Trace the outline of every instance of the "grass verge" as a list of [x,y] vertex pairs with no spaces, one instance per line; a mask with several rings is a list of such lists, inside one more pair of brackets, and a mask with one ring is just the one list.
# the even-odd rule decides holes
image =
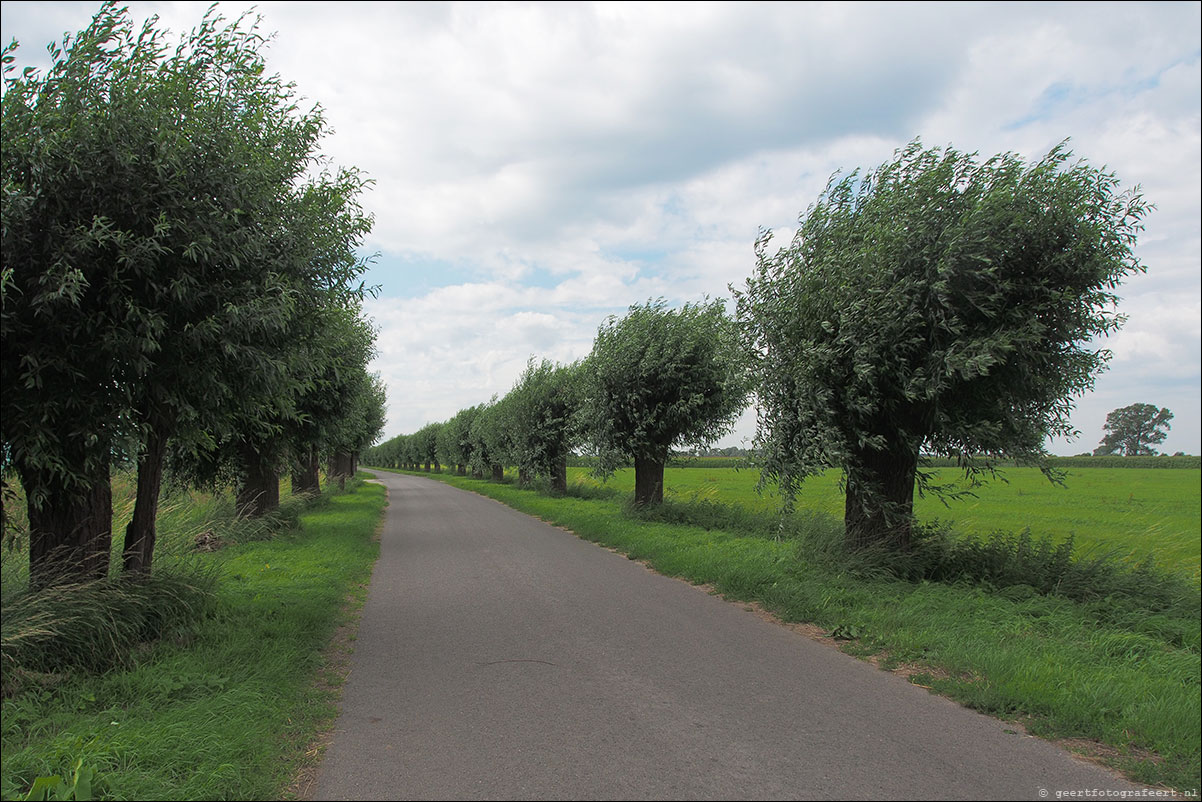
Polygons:
[[[670,523],[628,515],[621,497],[586,487],[577,495],[554,497],[515,486],[443,474],[431,477],[483,494],[642,561],[659,572],[710,586],[729,599],[757,603],[783,621],[816,624],[845,650],[890,668],[904,667],[911,680],[983,712],[1024,724],[1033,734],[1055,739],[1121,770],[1137,782],[1189,791],[1199,787],[1202,738],[1198,580],[1188,577],[1126,570],[1119,564],[1106,577],[1106,592],[1092,594],[1077,585],[1071,597],[1020,582],[1002,587],[963,571],[947,581],[900,579],[878,561],[842,562],[832,559],[829,543],[841,533],[841,522],[815,513],[776,534],[738,513],[725,522],[711,503],[702,506],[711,528],[688,523],[687,510]],[[1029,556],[1031,545],[1020,538],[1000,541],[989,555]],[[1045,555],[1057,560],[1055,548]]]
[[278,799],[307,760],[308,746],[336,714],[336,684],[315,684],[324,665],[323,652],[333,631],[348,615],[344,608],[348,596],[361,600],[378,548],[373,536],[386,498],[382,486],[365,482],[347,493],[325,498],[299,516],[296,525],[270,539],[237,543],[201,558],[213,572],[212,601],[207,615],[197,626],[142,647],[134,658],[100,675],[79,671],[48,675],[3,700],[1,794],[7,799],[25,793],[37,776],[70,776],[77,761],[96,772],[109,799]]

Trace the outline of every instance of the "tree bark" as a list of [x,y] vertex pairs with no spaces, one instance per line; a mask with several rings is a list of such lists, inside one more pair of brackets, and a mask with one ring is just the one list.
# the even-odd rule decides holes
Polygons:
[[123,552],[123,574],[130,576],[146,576],[150,574],[157,534],[156,530],[157,508],[161,487],[167,438],[153,428],[147,435],[145,448],[138,461],[136,500],[131,520],[126,528]]
[[665,458],[658,458],[635,457],[635,505],[640,506],[649,506],[663,504],[663,477]]
[[503,466],[494,463],[491,467],[491,477],[494,482],[502,482],[504,478],[504,471]]
[[336,480],[340,490],[345,490],[345,485],[346,479],[352,477],[355,471],[355,454],[343,451],[335,451],[331,460],[331,481]]
[[[30,544],[30,588],[38,591],[53,585],[101,579],[107,577],[111,547],[112,494],[108,466],[104,465],[95,471],[87,489],[68,491],[60,482],[43,472],[21,472],[21,481],[30,500],[27,504]],[[40,503],[32,503],[35,493],[41,497]]]
[[236,494],[236,507],[240,515],[259,517],[279,507],[279,478],[273,466],[256,450],[249,445],[243,448],[243,465],[245,473],[243,481]]
[[466,476],[466,466],[462,463],[457,463],[456,469],[457,475],[462,476]]
[[301,457],[298,468],[294,469],[292,475],[292,489],[294,494],[299,493],[320,494],[320,477],[319,473],[320,461],[315,449],[310,448],[305,455]]
[[[557,459],[553,465],[550,479],[552,492],[562,494],[567,493],[567,458],[564,456]],[[662,499],[662,469],[661,471],[661,501]]]
[[532,481],[531,471],[526,468],[519,467],[518,474],[518,481],[519,487],[528,487]]
[[849,550],[859,550],[871,547],[884,547],[897,550],[909,550],[911,543],[913,516],[913,499],[917,468],[917,451],[899,444],[885,451],[863,450],[856,454],[857,467],[848,473],[845,507],[845,543]]

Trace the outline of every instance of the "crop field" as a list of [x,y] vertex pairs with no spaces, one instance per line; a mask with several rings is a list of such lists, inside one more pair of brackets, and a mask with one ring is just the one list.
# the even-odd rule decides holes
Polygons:
[[[1158,565],[1199,575],[1202,471],[1197,469],[1093,468],[1069,469],[1063,486],[1053,485],[1035,468],[1007,468],[1003,476],[974,491],[975,496],[949,500],[946,506],[934,497],[916,498],[916,511],[920,521],[945,521],[964,534],[987,535],[996,531],[1017,532],[1029,527],[1035,537],[1049,534],[1058,539],[1072,536],[1079,550],[1087,554],[1118,552],[1139,561],[1151,554]],[[746,468],[666,468],[665,473],[665,496],[682,500],[701,500],[743,506],[752,510],[775,510],[782,502],[774,487],[757,494],[758,471]],[[838,474],[832,471],[807,481],[798,496],[796,506],[842,517],[844,501],[838,487]],[[606,484],[621,492],[633,491],[634,469],[618,471]],[[963,475],[955,469],[934,469],[936,483],[953,483]],[[587,468],[569,468],[569,481],[595,483]]]

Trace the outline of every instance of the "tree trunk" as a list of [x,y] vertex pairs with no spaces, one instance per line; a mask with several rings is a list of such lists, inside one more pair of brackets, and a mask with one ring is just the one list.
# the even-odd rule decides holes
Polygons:
[[437,473],[441,473],[441,465],[436,459],[433,464],[433,472]]
[[462,476],[466,476],[466,466],[462,463],[457,463],[456,469],[457,475]]
[[532,477],[531,472],[528,468],[519,467],[518,476],[518,481],[519,487],[526,488],[532,483]]
[[484,477],[483,471],[478,469],[473,468],[471,475],[475,479],[483,479]]
[[[567,462],[566,455],[557,459],[553,466],[551,476],[551,490],[555,493],[563,494],[567,492]],[[661,501],[662,499],[662,468],[661,470]]]
[[136,501],[131,519],[126,529],[123,553],[123,574],[131,576],[146,576],[150,574],[156,539],[157,506],[160,494],[167,438],[152,428],[147,437],[144,452],[139,456],[137,478]]
[[243,448],[243,463],[245,474],[243,481],[236,494],[236,508],[241,516],[259,517],[279,507],[279,478],[272,465],[256,450],[249,445]]
[[423,471],[429,473],[431,470],[431,463],[427,461],[427,462],[424,463]]
[[336,480],[340,490],[345,490],[345,485],[346,479],[352,477],[355,472],[355,455],[349,452],[341,451],[335,451],[331,459],[331,481]]
[[[107,577],[111,547],[112,494],[108,465],[96,469],[88,489],[72,492],[67,490],[55,479],[42,472],[21,472],[21,481],[26,490],[30,546],[30,589],[40,590],[52,585],[101,579]],[[41,496],[41,503],[35,504],[31,500],[36,496]]]
[[320,494],[320,477],[319,473],[320,463],[318,455],[315,449],[310,448],[306,454],[301,458],[298,468],[293,470],[292,477],[292,493]]
[[913,516],[913,499],[917,467],[917,452],[901,444],[886,451],[864,450],[855,455],[859,466],[848,473],[845,507],[845,543],[849,550],[858,550],[875,546],[907,551],[910,547]]
[[494,463],[491,467],[491,477],[494,482],[502,482],[504,478],[504,471],[503,466]]
[[660,505],[663,501],[663,476],[665,459],[636,457],[635,462],[635,505],[640,506]]

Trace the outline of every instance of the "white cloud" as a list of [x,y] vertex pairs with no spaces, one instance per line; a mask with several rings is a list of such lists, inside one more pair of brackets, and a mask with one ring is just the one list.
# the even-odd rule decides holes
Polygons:
[[[913,137],[988,154],[1010,150],[1034,159],[1068,136],[1076,153],[1115,172],[1156,204],[1138,251],[1148,270],[1120,288],[1128,326],[1105,343],[1116,356],[1074,418],[1085,442],[1096,442],[1106,411],[1139,400],[1170,406],[1178,414],[1166,449],[1199,452],[1199,267],[1202,262],[1202,129],[1199,4],[565,4],[263,3],[264,29],[280,31],[270,51],[271,65],[323,107],[335,131],[324,147],[336,162],[362,167],[377,182],[365,201],[377,220],[368,248],[380,250],[385,296],[369,306],[381,326],[379,368],[390,386],[390,434],[407,431],[507,390],[531,354],[565,361],[584,355],[603,317],[661,294],[675,303],[723,293],[750,273],[756,229],[771,226],[784,241],[834,170],[877,166]],[[3,3],[4,32],[22,38],[25,53],[40,54],[43,42],[86,23],[95,3]],[[196,24],[204,3],[132,3],[134,15],[156,12],[176,31]],[[225,16],[235,16],[250,3],[222,3]]]

